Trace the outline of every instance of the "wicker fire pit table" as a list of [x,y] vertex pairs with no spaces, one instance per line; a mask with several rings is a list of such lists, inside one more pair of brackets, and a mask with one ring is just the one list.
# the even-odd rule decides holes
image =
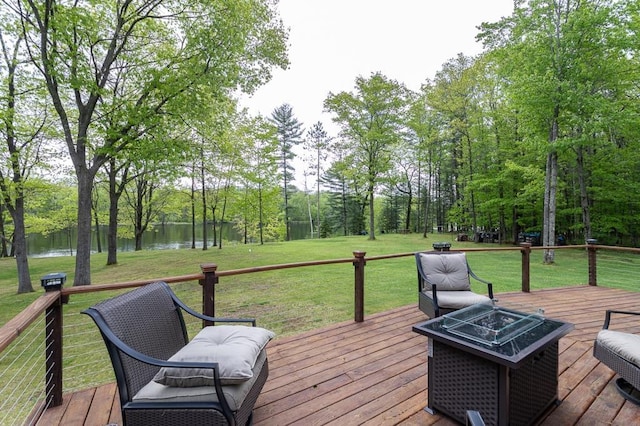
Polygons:
[[466,410],[477,410],[487,425],[530,425],[553,404],[557,403],[558,367],[558,340],[573,329],[573,324],[545,318],[541,310],[530,313],[489,304],[477,304],[413,326],[413,331],[428,337],[428,401],[426,410],[431,413],[439,411],[462,423],[466,422]]

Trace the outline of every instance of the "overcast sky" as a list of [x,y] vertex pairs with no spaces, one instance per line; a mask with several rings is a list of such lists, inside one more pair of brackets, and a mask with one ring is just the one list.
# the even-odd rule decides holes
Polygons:
[[273,79],[250,98],[241,103],[254,113],[269,117],[273,110],[284,103],[291,104],[295,115],[308,130],[316,121],[322,121],[328,131],[334,130],[330,115],[322,111],[323,102],[330,92],[352,91],[357,76],[369,77],[373,72],[380,71],[386,76],[405,84],[410,89],[417,90],[426,79],[433,78],[443,63],[461,53],[472,55],[480,53],[483,47],[475,41],[477,26],[483,22],[494,22],[512,13],[513,0],[279,0],[278,7],[284,25],[290,29],[289,46],[290,67],[286,70],[275,70]]

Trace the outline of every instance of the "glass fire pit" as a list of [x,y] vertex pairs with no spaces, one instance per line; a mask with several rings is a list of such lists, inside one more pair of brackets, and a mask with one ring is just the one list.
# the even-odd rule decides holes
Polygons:
[[415,325],[412,330],[429,338],[427,346],[428,388],[428,400],[426,410],[431,413],[440,411],[461,423],[465,422],[467,409],[479,411],[487,425],[532,425],[552,405],[557,402],[559,339],[574,329],[572,324],[544,317],[542,309],[514,308],[489,304],[477,304]]
[[534,313],[525,313],[508,309],[490,304],[476,304],[449,314],[444,315],[442,326],[448,332],[488,346],[500,346],[544,323],[543,309],[539,309]]

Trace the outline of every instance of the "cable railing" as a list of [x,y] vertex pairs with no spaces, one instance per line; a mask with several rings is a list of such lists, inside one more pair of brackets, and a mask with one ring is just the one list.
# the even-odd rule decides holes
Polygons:
[[[177,295],[190,306],[208,315],[256,317],[260,325],[274,330],[281,336],[327,326],[324,320],[328,308],[340,313],[330,317],[335,321],[352,319],[358,322],[365,321],[365,314],[384,310],[386,301],[391,297],[401,306],[415,302],[417,283],[413,253],[401,253],[367,257],[365,252],[354,252],[351,258],[259,266],[234,270],[217,271],[217,265],[201,265],[201,272],[188,275],[119,283],[54,289],[45,293],[0,329],[0,424],[35,424],[43,410],[63,403],[63,395],[114,382],[113,371],[98,330],[81,311],[101,300],[155,281],[165,281],[171,284]],[[556,266],[542,266],[542,248],[524,244],[519,247],[478,247],[465,250],[476,273],[487,276],[492,262],[500,265],[496,291],[506,288],[524,291],[571,285],[601,285],[640,292],[636,277],[640,263],[640,250],[594,245],[552,247],[556,252]],[[286,288],[275,293],[269,291],[269,283],[275,281],[284,269],[298,269],[296,284],[308,289],[309,301],[287,299]],[[189,335],[194,335],[203,324],[195,321],[188,324]],[[349,262],[353,267],[353,274],[347,271]],[[579,278],[567,282],[566,275]],[[316,310],[313,301],[322,300]]]
[[[17,336],[14,342],[0,354],[0,393],[5,399],[1,402],[0,419],[0,425],[20,424],[34,411],[35,401],[41,401],[45,399],[45,389],[43,385],[46,375],[44,357],[45,351],[43,330],[45,326],[45,315],[40,315],[38,319]],[[35,417],[47,408],[41,404],[35,412]]]

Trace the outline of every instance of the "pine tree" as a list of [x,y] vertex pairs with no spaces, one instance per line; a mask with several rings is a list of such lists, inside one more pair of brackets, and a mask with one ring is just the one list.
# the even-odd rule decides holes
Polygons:
[[289,198],[290,193],[289,186],[290,182],[294,180],[294,169],[292,162],[296,156],[292,149],[303,141],[301,137],[303,133],[302,123],[295,118],[292,107],[288,104],[284,104],[274,110],[271,116],[271,122],[277,127],[277,131],[280,148],[280,165],[282,173],[284,208],[286,228],[286,241],[290,241]]

